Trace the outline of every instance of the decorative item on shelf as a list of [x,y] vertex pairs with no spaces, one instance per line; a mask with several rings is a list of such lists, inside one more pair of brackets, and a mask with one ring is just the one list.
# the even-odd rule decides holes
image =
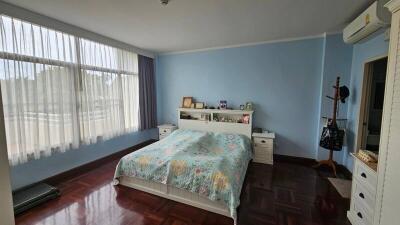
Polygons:
[[204,107],[204,103],[202,102],[199,102],[195,103],[195,108],[198,109],[203,109]]
[[249,124],[250,119],[250,115],[248,114],[243,114],[242,120],[244,124]]
[[219,107],[222,111],[223,110],[227,109],[227,101],[225,100],[220,100]]
[[378,155],[370,151],[366,150],[359,150],[357,154],[358,157],[365,162],[370,163],[377,163],[378,161]]
[[192,119],[190,114],[182,113],[180,117],[182,118],[180,119]]
[[244,105],[240,105],[240,110],[244,110],[245,108],[245,106]]
[[262,128],[256,127],[254,127],[252,131],[254,133],[262,133],[263,132]]
[[182,104],[182,108],[191,108],[193,99],[192,97],[183,97]]
[[211,119],[210,114],[206,113],[202,113],[204,114],[201,114],[201,119],[199,120],[206,121],[210,121],[210,117]]
[[195,103],[191,103],[191,107],[190,108],[194,109],[195,107]]
[[253,111],[253,103],[251,102],[246,102],[245,110],[251,111],[252,109]]

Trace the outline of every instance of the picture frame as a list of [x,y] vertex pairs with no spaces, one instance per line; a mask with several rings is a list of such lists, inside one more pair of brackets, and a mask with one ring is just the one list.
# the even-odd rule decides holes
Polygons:
[[204,107],[204,103],[202,102],[198,102],[196,103],[195,104],[195,109],[203,109]]
[[183,97],[182,102],[182,108],[191,108],[192,102],[193,104],[193,97]]

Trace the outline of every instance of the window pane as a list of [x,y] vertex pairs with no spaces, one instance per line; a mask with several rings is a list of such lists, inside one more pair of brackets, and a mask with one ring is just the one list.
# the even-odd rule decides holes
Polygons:
[[83,89],[81,103],[81,107],[79,112],[81,124],[81,139],[88,143],[96,142],[98,138],[107,139],[128,132],[137,130],[138,126],[138,75],[120,75],[115,73],[111,73],[87,70],[82,70],[82,85]]
[[74,144],[74,132],[76,132],[74,115],[76,108],[75,88],[73,76],[73,70],[63,67],[31,63],[27,62],[0,59],[0,66],[2,97],[8,149],[9,158],[15,163],[25,162],[30,158],[40,158],[41,155],[46,155],[56,150],[62,151]]
[[76,55],[75,40],[73,36],[57,31],[12,18],[5,16],[0,16],[0,26],[2,35],[0,35],[0,52],[13,53],[26,56],[38,57],[45,59],[56,60],[66,62],[76,63]]
[[138,64],[137,54],[81,38],[0,14],[0,76],[9,158],[12,164],[24,163],[32,158],[38,159],[44,155],[49,155],[56,151],[62,151],[72,148],[78,148],[80,143],[92,143],[134,131],[138,130]]
[[137,54],[116,48],[95,42],[84,39],[80,39],[81,62],[83,65],[94,66],[102,68],[112,69],[118,71],[124,71],[135,74],[138,74],[138,61]]
[[138,82],[138,76],[126,75],[122,74],[121,77],[122,89],[121,87],[122,97],[123,95],[122,100],[124,108],[124,126],[127,131],[134,131],[138,129],[139,107]]

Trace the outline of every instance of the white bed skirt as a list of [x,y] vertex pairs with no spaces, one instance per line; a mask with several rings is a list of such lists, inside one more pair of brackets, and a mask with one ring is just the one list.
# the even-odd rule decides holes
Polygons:
[[213,201],[198,194],[194,193],[165,184],[155,182],[137,178],[123,176],[118,178],[118,181],[115,181],[115,184],[118,184],[129,187],[146,192],[189,205],[229,217],[231,217],[229,210],[226,205],[222,203],[217,201]]

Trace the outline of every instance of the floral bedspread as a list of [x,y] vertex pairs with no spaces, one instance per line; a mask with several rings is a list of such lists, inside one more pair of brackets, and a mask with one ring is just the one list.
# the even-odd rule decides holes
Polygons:
[[251,159],[252,155],[251,147],[249,138],[242,135],[185,130],[179,129],[164,139],[125,156],[120,161],[117,166],[114,178],[125,176],[140,178],[174,186],[192,192],[197,193],[212,200],[224,202],[230,210],[231,215],[236,222],[236,209],[240,202],[240,195],[249,160]]

